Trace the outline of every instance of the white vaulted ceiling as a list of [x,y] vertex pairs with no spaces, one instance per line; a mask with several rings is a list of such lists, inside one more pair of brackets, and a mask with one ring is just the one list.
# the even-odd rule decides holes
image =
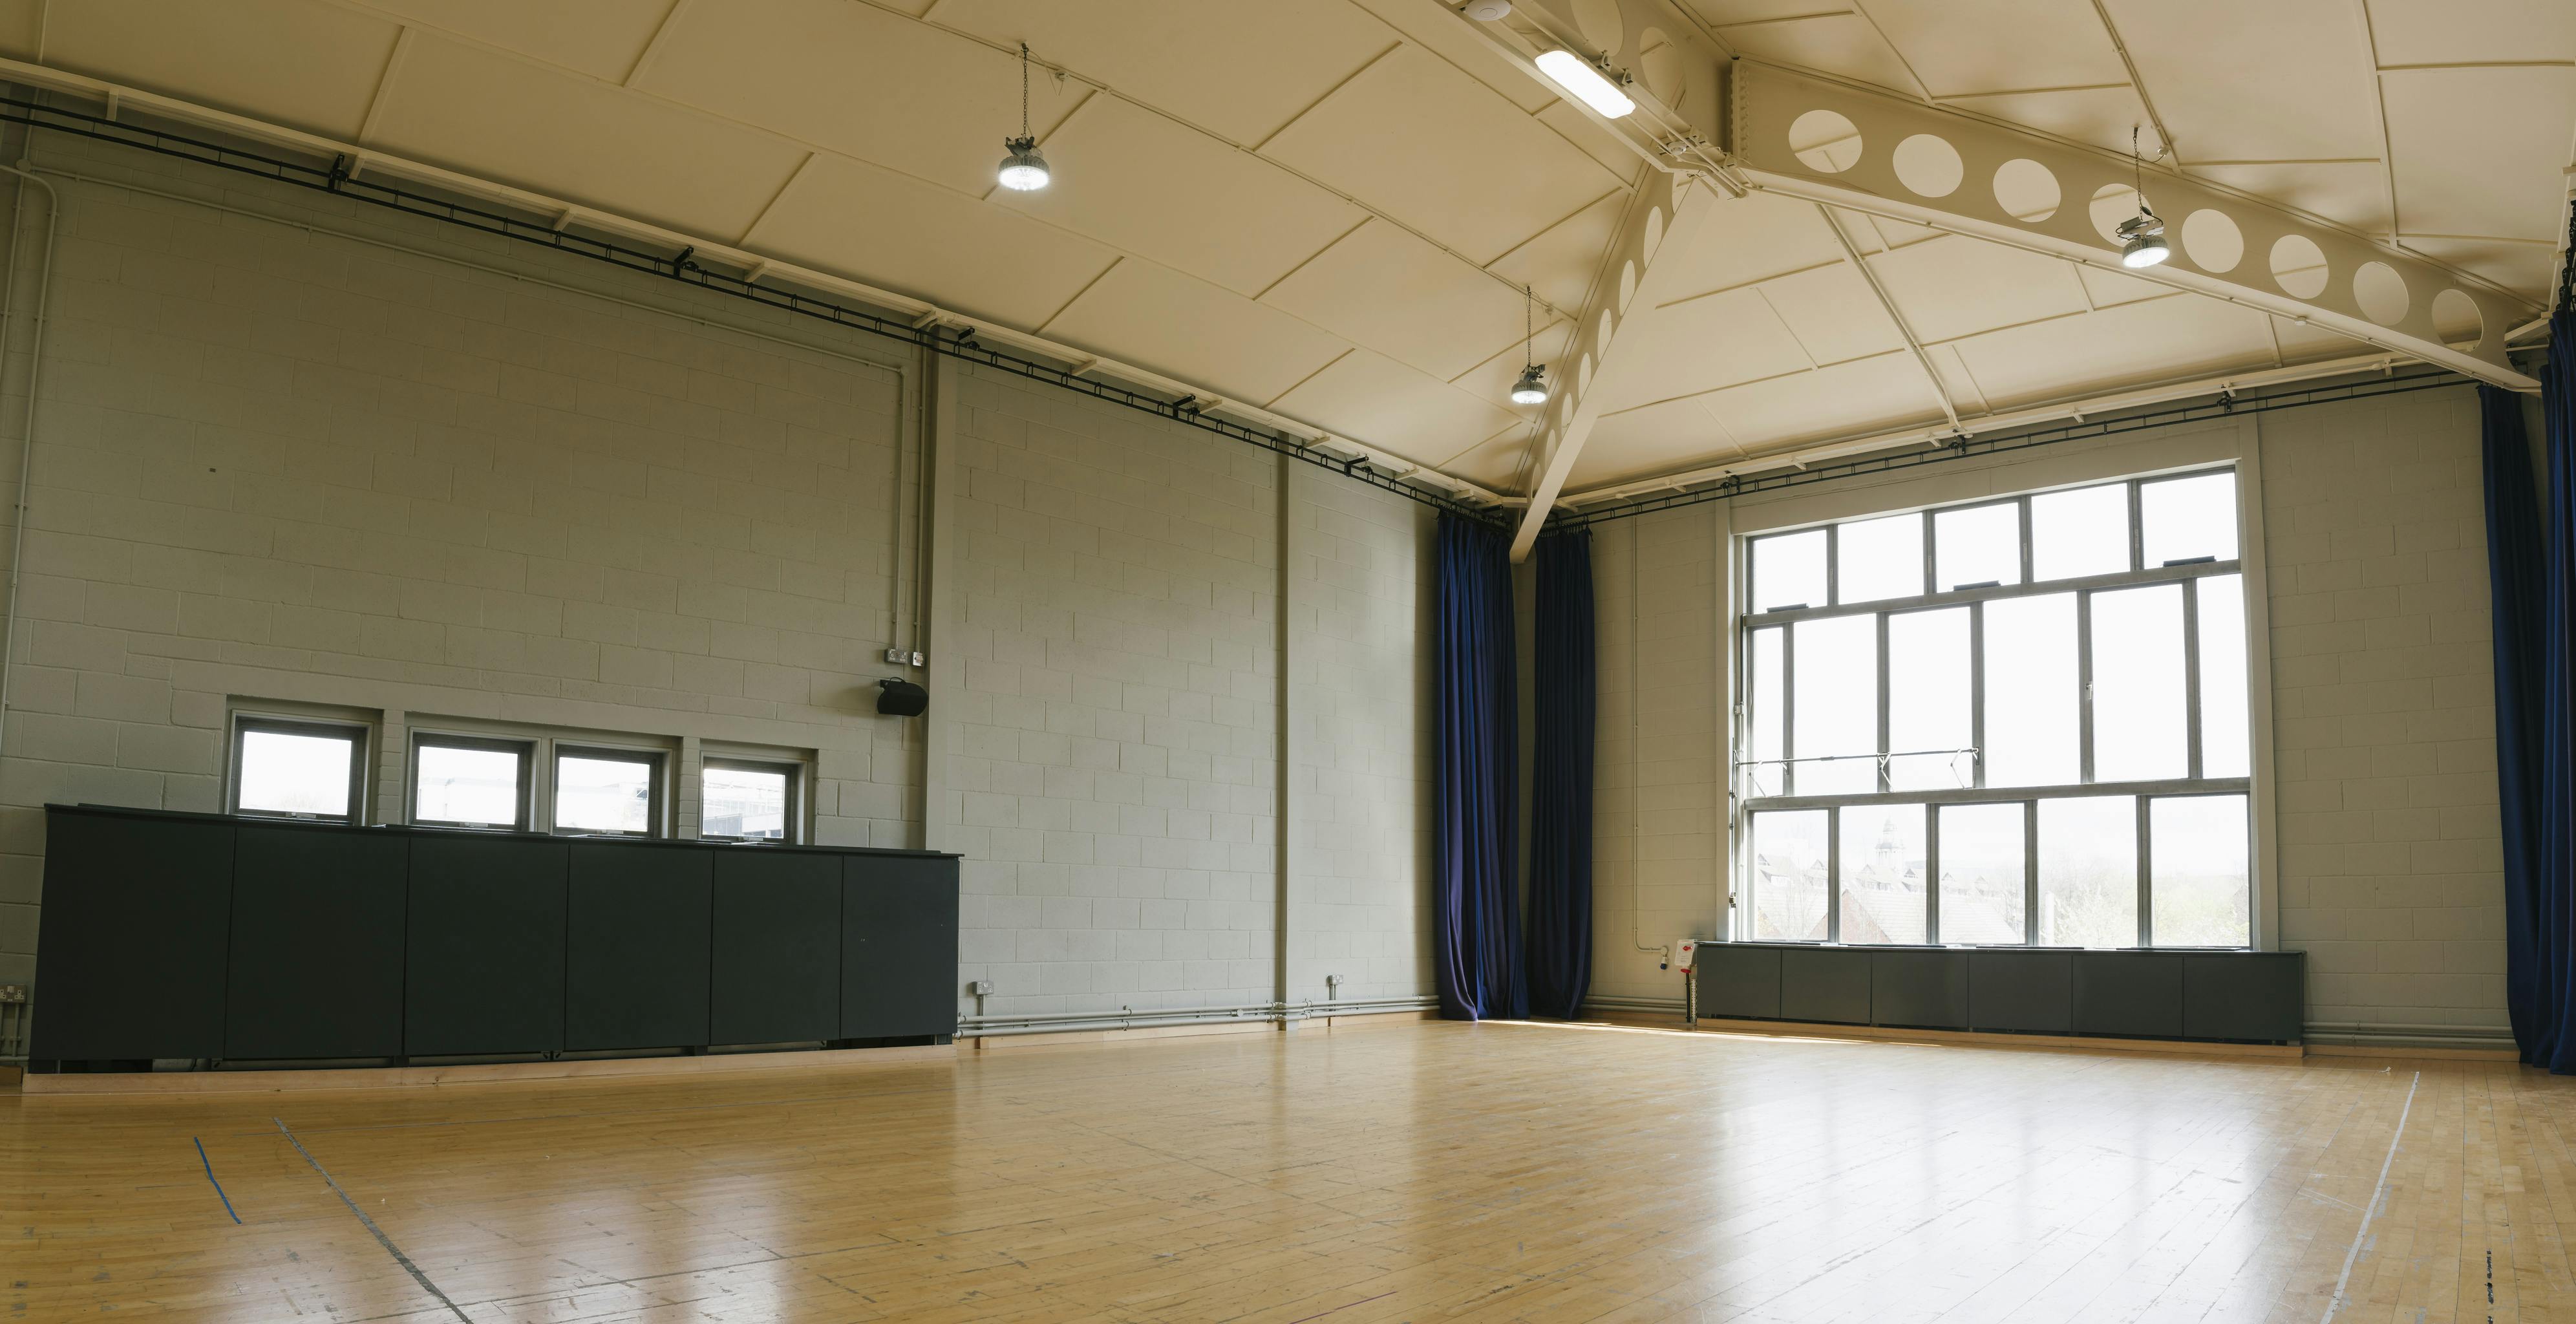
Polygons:
[[[0,0],[0,53],[474,176],[918,298],[1396,452],[1501,491],[1527,490],[1531,419],[1505,395],[1523,358],[1523,284],[1539,298],[1536,357],[1557,357],[1644,165],[1607,133],[1504,59],[1437,0],[24,0]],[[1674,17],[1728,49],[2084,143],[2125,150],[2133,124],[2181,170],[2415,250],[2540,303],[2552,274],[2576,129],[2576,4],[2553,0],[1674,0]],[[1639,355],[1566,483],[1569,491],[1837,439],[2176,379],[2342,357],[2367,347],[2250,308],[1987,242],[1757,193],[1727,200],[1679,263],[1682,293],[1636,315],[1620,352]],[[1056,180],[1034,195],[994,187],[1002,138],[1018,130],[1020,42],[1041,62],[1029,109]]]

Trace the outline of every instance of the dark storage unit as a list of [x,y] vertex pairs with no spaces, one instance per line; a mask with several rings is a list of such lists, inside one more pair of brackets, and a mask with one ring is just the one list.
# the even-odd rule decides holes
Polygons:
[[423,830],[411,836],[404,1051],[411,1056],[547,1053],[563,1048],[567,849],[561,841]]
[[231,820],[106,811],[76,815],[49,813],[39,956],[44,1006],[33,1020],[33,1060],[134,1060],[158,1058],[219,1058],[225,1053],[226,934],[232,897],[235,825]]
[[2183,956],[2183,1036],[2194,1039],[2268,1041],[2290,1041],[2302,1037],[2304,1018],[2304,953],[2246,953],[2190,954]]
[[1969,1020],[1971,1028],[1981,1031],[2068,1034],[2073,1028],[2072,985],[2074,952],[2063,950],[1980,949],[1969,954]]
[[1778,948],[1739,944],[1702,943],[1696,950],[1699,1015],[1716,1018],[1773,1019],[1781,1015],[1781,952]]
[[1871,952],[1865,949],[1782,947],[1781,1014],[1784,1019],[1866,1025],[1871,1019]]
[[714,855],[710,1042],[717,1044],[764,1044],[839,1039],[842,859],[823,853],[743,847],[718,850]]
[[359,826],[104,807],[48,805],[46,880],[38,937],[46,1010],[34,1020],[33,1070],[144,1070],[154,1058],[265,1062],[509,1056],[953,1036],[957,1023],[958,856],[930,852],[553,836],[406,826]]
[[958,876],[954,862],[921,857],[853,856],[843,861],[841,1038],[953,1036],[957,1022],[957,913]]
[[1967,952],[1929,948],[1912,950],[1888,949],[1871,952],[1871,1019],[1874,1024],[1915,1028],[1967,1029],[1970,1022],[1970,976]]
[[713,848],[682,845],[575,841],[569,845],[569,884],[564,955],[564,1048],[583,1051],[703,1046],[709,1042],[710,892]]
[[243,822],[235,846],[224,1057],[247,1060],[307,1058],[391,1058],[403,1055],[407,858],[403,838],[362,828]]
[[2176,1038],[2183,1035],[2181,955],[2144,952],[2081,951],[2073,954],[2072,1007],[2075,1034]]

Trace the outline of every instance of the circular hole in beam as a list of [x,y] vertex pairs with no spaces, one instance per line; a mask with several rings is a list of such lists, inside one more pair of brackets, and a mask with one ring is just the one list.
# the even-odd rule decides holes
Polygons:
[[2297,298],[2312,299],[2323,293],[2328,281],[2329,270],[2324,254],[2313,241],[2301,235],[2284,235],[2273,245],[2269,255],[2269,265],[2275,284],[2286,293]]
[[1832,110],[1816,109],[1800,115],[1789,128],[1789,145],[1793,154],[1810,169],[1823,173],[1841,173],[1858,162],[1864,146],[1859,130],[1846,116]]
[[2062,192],[2057,179],[2047,167],[2027,158],[2016,158],[1997,168],[1993,183],[1995,199],[2004,212],[2018,221],[2036,223],[2052,217],[2062,201]]
[[1964,167],[1957,150],[1943,138],[1929,134],[1917,134],[1900,141],[1893,154],[1892,163],[1900,183],[1918,195],[1929,198],[1945,197],[1955,191],[1963,180]]
[[1616,52],[1621,49],[1624,37],[1624,20],[1617,0],[1574,0],[1573,9],[1577,26],[1586,40],[1603,52]]
[[2484,339],[2485,331],[2483,316],[2474,299],[2457,288],[2447,288],[2435,295],[2431,305],[2431,313],[2437,338],[2449,348],[2464,351],[2474,350]]
[[2370,260],[2356,270],[2353,279],[2353,291],[2356,302],[2367,317],[2384,326],[2393,326],[2404,319],[2411,305],[2410,295],[2402,277],[2385,263]]
[[1636,271],[1634,261],[1623,263],[1620,280],[1618,302],[1618,308],[1623,313],[1633,298],[1636,287]]
[[1639,43],[1640,75],[1648,90],[1667,106],[1678,106],[1687,82],[1687,62],[1679,46],[1661,30],[1650,28],[1642,34]]
[[2094,227],[2104,240],[2117,248],[2122,242],[2116,228],[2139,212],[2139,194],[2129,183],[2113,183],[2104,185],[2096,191],[2088,206],[2088,215]]
[[2227,214],[2211,209],[2192,212],[2180,227],[2183,250],[2192,262],[2206,272],[2221,273],[2233,270],[2243,259],[2244,241],[2241,230]]

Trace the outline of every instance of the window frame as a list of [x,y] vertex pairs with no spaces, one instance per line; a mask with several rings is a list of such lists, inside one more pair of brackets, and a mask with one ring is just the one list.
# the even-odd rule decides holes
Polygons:
[[[1755,815],[1824,809],[1827,840],[1839,854],[1842,808],[1880,804],[1925,806],[1925,946],[1956,946],[1941,936],[1940,806],[2018,803],[2024,823],[2022,947],[2038,946],[2040,915],[2038,801],[2079,796],[2132,796],[2137,810],[2137,947],[2154,944],[2152,818],[2156,801],[2187,796],[2241,795],[2247,817],[2246,949],[2263,949],[2274,936],[2267,920],[2270,887],[2268,665],[2261,565],[2245,551],[2261,546],[2259,475],[2250,448],[2182,464],[2124,466],[2011,494],[2009,468],[1975,488],[1946,483],[1948,500],[1868,502],[1868,494],[1781,504],[1832,508],[1803,519],[1733,520],[1737,571],[1728,586],[1742,605],[1727,652],[1736,718],[1730,760],[1733,890],[1731,936],[1750,941],[1762,885],[1753,861]],[[2166,583],[2178,584],[2187,752],[2181,776],[2116,782],[2094,780],[2093,595]],[[2074,783],[2049,786],[1987,786],[1985,603],[2072,593],[2076,609],[2078,776]],[[1887,622],[1895,615],[1955,606],[1970,609],[1968,701],[1974,777],[1964,788],[1894,790],[1888,777],[1889,662]],[[1874,791],[1798,795],[1795,626],[1799,621],[1855,616],[1876,618],[1879,773]],[[2246,623],[2248,765],[2245,776],[2205,776],[2200,638],[2201,581],[2239,575]],[[2032,499],[2052,492],[2124,486],[2130,565],[2123,571],[2034,582]],[[2235,474],[2236,557],[2177,558],[2151,567],[2144,563],[2144,497],[2150,486],[2222,472]],[[1923,595],[1842,603],[1837,525],[1910,512],[1923,517]],[[1938,585],[1938,517],[1948,511],[2017,506],[2021,574],[2018,582],[1945,590]],[[1766,611],[1753,610],[1754,570],[1766,539],[1823,530],[1825,534],[1827,603]],[[1776,715],[1755,711],[1757,631],[1778,629]],[[1826,944],[1844,942],[1839,861],[1828,862]],[[1752,759],[1757,733],[1777,729],[1779,759]],[[1778,786],[1776,794],[1757,794],[1762,781]]]
[[[406,769],[405,819],[410,825],[468,831],[527,832],[534,830],[534,768],[538,758],[539,740],[437,730],[421,729],[412,731]],[[519,759],[516,795],[516,818],[511,824],[501,824],[427,818],[420,813],[422,751],[432,747],[514,753]]]
[[[807,763],[792,758],[716,753],[701,755],[700,764],[697,838],[703,840],[746,845],[806,845],[806,787],[810,772]],[[786,777],[785,835],[779,839],[716,834],[706,832],[705,773],[708,769],[780,773]]]
[[[668,835],[668,773],[671,761],[666,750],[569,739],[548,739],[545,756],[548,772],[546,804],[547,830],[554,835],[621,838],[635,840],[660,838]],[[561,820],[561,762],[566,756],[604,761],[644,763],[650,768],[647,827],[640,832],[566,826]]]
[[[360,825],[365,821],[368,796],[367,773],[371,763],[374,727],[361,721],[271,713],[251,710],[235,710],[231,716],[227,755],[225,800],[226,812],[233,816],[295,822],[333,822]],[[353,738],[346,812],[338,816],[245,808],[241,803],[246,736],[252,732]]]

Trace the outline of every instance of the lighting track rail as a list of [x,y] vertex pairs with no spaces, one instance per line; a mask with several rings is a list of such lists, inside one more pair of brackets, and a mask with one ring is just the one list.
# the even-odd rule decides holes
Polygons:
[[664,254],[559,229],[554,218],[523,218],[353,176],[350,158],[337,156],[327,165],[308,164],[119,120],[111,120],[12,96],[0,96],[0,121],[82,137],[321,192],[671,280],[741,300],[917,346],[941,355],[1036,381],[1298,460],[1433,508],[1497,526],[1508,526],[1502,514],[1432,491],[1372,468],[1365,457],[1341,458],[1295,438],[1204,414],[1194,394],[1172,399],[1080,376],[1048,363],[978,344],[972,327],[949,335],[936,325],[922,326],[812,296],[755,284],[750,279],[710,270],[693,261],[694,247]]
[[2237,395],[2128,415],[1954,440],[1932,449],[1866,456],[1755,475],[1732,475],[1706,487],[1659,492],[1575,513],[1560,512],[1549,522],[1550,531],[1585,529],[1597,524],[1724,499],[1827,482],[2158,428],[2306,406],[2472,385],[2474,379],[2445,369],[2430,369],[2359,381],[2303,387],[2259,395]]

